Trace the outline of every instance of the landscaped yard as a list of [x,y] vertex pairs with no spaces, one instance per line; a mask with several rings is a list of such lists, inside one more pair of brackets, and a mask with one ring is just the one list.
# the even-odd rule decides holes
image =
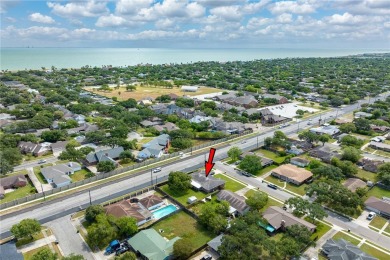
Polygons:
[[370,223],[370,225],[379,229],[381,229],[387,222],[388,221],[384,218],[380,216],[376,216]]
[[[267,204],[263,207],[264,208],[260,210],[263,211],[265,211],[268,207],[273,206],[277,206],[282,207],[283,205],[283,204],[269,197],[268,198]],[[252,190],[250,190],[245,193],[245,197],[249,197],[250,196],[254,193],[258,191],[256,191],[251,189]]]
[[[41,232],[35,233],[31,239],[31,237],[27,237],[19,239],[16,243],[16,247],[19,247],[30,243],[37,240],[44,238],[43,231],[43,230],[47,228],[47,227],[42,226],[41,228]],[[52,231],[48,231],[46,234],[49,232],[51,232]]]
[[25,197],[36,192],[35,188],[29,183],[24,187],[18,188],[12,192],[5,194],[5,196],[4,198],[0,200],[0,204],[8,202],[16,199]]
[[358,168],[358,171],[356,175],[358,177],[363,178],[370,181],[375,182],[377,181],[377,174],[370,172],[364,170],[360,168]]
[[264,168],[259,171],[254,175],[258,176],[261,176],[265,174],[278,167],[277,165],[271,165],[269,166]]
[[[287,183],[286,188],[288,190],[292,192],[296,193],[300,195],[305,195],[305,188],[307,185],[308,184],[303,184],[299,186],[293,184]],[[264,179],[267,181],[279,186],[279,187],[283,188],[285,182],[271,175]]]
[[284,162],[284,161],[286,157],[286,156],[281,157],[279,156],[275,153],[271,151],[263,149],[259,149],[261,150],[255,151],[261,153],[263,156],[273,160],[275,162],[280,164],[280,163]]
[[[40,247],[33,250],[27,252],[23,254],[24,258],[24,260],[29,260],[34,254],[43,249],[46,248],[50,250],[49,244],[44,246]],[[55,252],[56,254],[57,252],[58,259],[61,259],[62,256],[57,245],[55,243],[51,243],[52,246]]]
[[319,239],[326,233],[330,230],[331,230],[331,228],[330,226],[318,221],[316,221],[313,223],[311,219],[307,217],[304,217],[305,220],[316,225],[316,231],[311,235],[311,239],[315,239],[317,240]]
[[165,185],[161,187],[162,190],[167,193],[175,199],[177,200],[184,205],[188,205],[187,202],[188,198],[192,196],[194,196],[199,200],[201,200],[207,196],[209,195],[207,194],[199,191],[195,191],[191,189],[188,190],[187,193],[183,194],[176,194],[171,191],[168,186],[169,185]]
[[160,229],[164,231],[161,235],[169,239],[173,239],[175,237],[188,238],[192,241],[194,248],[198,248],[202,246],[208,242],[216,236],[212,233],[203,228],[197,221],[190,216],[182,211],[161,221],[156,223],[152,226],[158,233]]
[[334,235],[333,238],[335,240],[343,239],[355,245],[358,245],[360,242],[360,240],[358,240],[340,231]]
[[88,173],[90,173],[90,171],[86,169],[82,169],[78,171],[71,175],[70,176],[71,180],[72,178],[72,182],[75,182],[83,180],[87,178],[86,175]]
[[380,188],[376,186],[374,187],[368,191],[367,195],[366,193],[366,198],[370,197],[371,196],[372,196],[382,199],[382,197],[390,197],[390,191],[385,190]]
[[365,243],[359,248],[362,250],[362,251],[370,255],[379,259],[380,260],[385,260],[390,259],[390,254],[387,254],[376,249]]
[[46,163],[48,164],[44,164],[39,166],[33,167],[33,170],[36,175],[41,172],[41,168],[47,167],[49,166],[53,166],[53,164],[51,163]]
[[213,177],[226,181],[225,185],[225,189],[234,192],[239,190],[243,188],[245,188],[246,187],[242,184],[222,174],[217,174]]

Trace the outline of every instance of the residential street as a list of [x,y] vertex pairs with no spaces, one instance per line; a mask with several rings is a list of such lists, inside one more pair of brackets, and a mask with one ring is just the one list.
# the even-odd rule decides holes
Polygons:
[[[14,171],[17,171],[29,168],[30,167],[40,166],[41,164],[37,163],[42,159],[37,159],[38,160],[27,161],[22,163],[22,164],[15,167],[14,166]],[[54,163],[59,160],[54,156],[49,156],[51,157],[45,157],[43,160],[47,161],[45,163],[45,164],[50,163]]]

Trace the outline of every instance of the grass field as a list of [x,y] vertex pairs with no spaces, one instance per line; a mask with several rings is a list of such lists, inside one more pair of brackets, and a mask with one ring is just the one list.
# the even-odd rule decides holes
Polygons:
[[[141,86],[137,86],[137,89],[134,91],[126,91],[126,87],[121,87],[117,90],[113,90],[110,92],[99,91],[99,90],[88,87],[84,88],[85,90],[107,97],[116,97],[120,100],[126,100],[130,98],[137,100],[142,100],[143,98],[150,97],[155,98],[162,95],[175,94],[179,96],[193,96],[213,93],[222,92],[221,89],[212,88],[208,87],[199,87],[197,92],[185,92],[181,91],[181,88],[175,87],[170,89],[161,87]],[[119,92],[121,93],[119,96]]]
[[225,189],[234,192],[246,187],[242,184],[237,182],[230,178],[225,176],[226,175],[219,174],[215,174],[214,177],[225,181]]
[[14,191],[6,194],[4,198],[0,200],[0,204],[8,202],[16,199],[25,197],[31,194],[34,194],[35,192],[36,191],[32,192],[33,188],[33,186],[29,183],[24,187],[18,188]]
[[255,174],[257,176],[261,176],[278,167],[277,165],[271,165],[269,166],[264,168],[259,171]]
[[372,196],[382,199],[382,197],[390,197],[390,191],[385,190],[380,188],[376,186],[374,187],[368,191],[367,195],[366,193],[366,198],[370,197],[371,196]]
[[370,223],[370,225],[379,229],[381,229],[387,221],[386,219],[380,216],[376,216]]
[[308,217],[304,217],[304,221],[305,220],[316,225],[316,231],[311,235],[311,239],[314,240],[316,237],[317,239],[317,240],[323,236],[326,233],[330,230],[331,230],[331,228],[330,226],[318,221],[314,221],[314,222]]
[[353,244],[353,245],[357,245],[361,242],[360,241],[348,235],[343,233],[343,232],[340,231],[334,235],[333,238],[335,240],[343,239]]
[[216,236],[212,233],[207,230],[197,223],[197,221],[187,214],[182,211],[159,222],[152,226],[158,233],[161,228],[165,232],[161,234],[168,239],[172,239],[176,237],[187,238],[191,240],[194,248],[198,248],[204,245]]
[[30,260],[34,254],[40,251],[41,250],[46,248],[50,250],[49,246],[47,245],[40,247],[32,250],[25,253],[23,253],[24,260]]
[[85,169],[82,169],[78,171],[71,175],[70,176],[71,180],[72,178],[72,182],[75,182],[80,181],[86,179],[86,174],[89,173],[89,170]]
[[[287,183],[286,188],[286,190],[302,195],[305,195],[305,188],[307,185],[308,184],[303,184],[299,186],[293,184]],[[274,184],[282,188],[284,187],[284,181],[282,181],[279,179],[271,175],[266,178],[265,179],[265,180]]]
[[376,182],[377,180],[377,174],[370,172],[364,170],[360,168],[358,168],[358,171],[356,175],[357,177],[364,178],[373,182]]
[[280,163],[284,162],[284,161],[286,157],[284,155],[283,157],[279,156],[275,153],[271,151],[263,149],[259,149],[261,150],[255,151],[260,153],[262,154],[266,157],[273,160],[275,162],[280,164]]
[[188,190],[187,193],[183,194],[176,194],[169,189],[168,185],[165,185],[161,187],[162,190],[167,193],[175,199],[177,200],[184,205],[188,205],[187,202],[188,198],[192,196],[194,196],[199,200],[201,200],[207,196],[207,194],[199,191],[195,191],[191,189]]
[[362,251],[370,255],[379,259],[380,260],[385,260],[390,259],[390,255],[380,251],[376,249],[365,243],[359,248],[362,250]]

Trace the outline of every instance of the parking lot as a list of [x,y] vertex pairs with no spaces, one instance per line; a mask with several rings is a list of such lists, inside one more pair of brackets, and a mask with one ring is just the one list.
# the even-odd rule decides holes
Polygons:
[[306,111],[312,112],[316,112],[319,110],[317,109],[311,108],[309,107],[301,106],[296,103],[289,103],[285,104],[282,104],[270,106],[268,106],[261,109],[268,108],[273,114],[291,118],[295,117],[297,115],[296,112],[299,109]]

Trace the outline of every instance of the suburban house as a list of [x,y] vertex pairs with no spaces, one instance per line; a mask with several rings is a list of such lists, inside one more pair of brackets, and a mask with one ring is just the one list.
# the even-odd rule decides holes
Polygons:
[[341,156],[339,153],[340,149],[341,150],[340,146],[333,145],[328,143],[325,143],[325,145],[315,147],[315,148],[309,151],[309,155],[312,157],[314,157],[322,160],[323,162],[330,163],[331,159],[334,157],[341,158]]
[[51,184],[56,188],[62,187],[67,185],[71,183],[71,178],[68,176],[74,174],[74,172],[81,170],[81,165],[78,163],[74,162],[70,162],[68,163],[60,164],[52,166],[41,168],[41,172],[47,183]]
[[191,174],[192,179],[191,182],[192,187],[196,190],[200,190],[206,193],[210,193],[214,191],[223,189],[225,184],[225,181],[216,178],[211,175],[207,177],[205,176],[205,172],[203,171],[198,171]]
[[378,133],[386,133],[390,131],[390,127],[384,126],[370,125],[371,130],[372,130]]
[[357,112],[354,114],[354,118],[367,118],[372,117],[372,114],[371,113],[361,112]]
[[138,200],[128,199],[127,200],[123,200],[119,202],[105,206],[105,213],[108,215],[112,215],[119,218],[120,217],[127,216],[135,218],[137,222],[137,225],[140,226],[151,220],[152,220],[152,216],[151,212],[142,205],[143,204],[138,203]]
[[0,179],[0,199],[4,198],[6,189],[17,188],[26,186],[28,181],[24,175],[20,174],[21,175],[17,175],[1,178]]
[[379,165],[380,167],[383,163],[384,165],[384,161],[372,160],[363,158],[359,163],[361,164],[362,168],[363,169],[370,172],[377,173],[378,171]]
[[[217,110],[222,111],[228,111],[234,108],[236,110],[240,113],[244,112],[245,111],[250,115],[249,111],[253,109],[246,110],[244,107],[239,106],[235,106],[225,103],[220,103],[216,104],[216,106]],[[258,110],[256,109],[255,109],[256,111]]]
[[347,188],[349,190],[353,192],[355,192],[357,188],[363,188],[367,186],[366,182],[363,181],[357,178],[348,178],[343,184],[343,186]]
[[172,131],[177,130],[180,128],[178,127],[174,124],[175,123],[168,122],[163,125],[155,125],[152,127],[161,133],[165,131],[168,132]]
[[296,185],[300,185],[312,178],[313,174],[309,171],[305,169],[297,167],[297,166],[290,164],[284,164],[272,170],[271,175],[276,177],[287,182],[288,182],[292,183]]
[[336,240],[330,239],[328,239],[324,245],[322,247],[321,252],[328,258],[326,259],[335,260],[353,260],[357,259],[362,260],[377,260],[377,258],[371,256],[362,251],[361,250],[360,248],[348,242],[343,239]]
[[263,112],[264,108],[262,111],[261,109],[261,121],[263,125],[268,126],[276,125],[284,123],[291,121],[291,119],[280,115],[276,115],[271,112],[273,114],[268,114],[264,115]]
[[188,121],[191,123],[198,123],[196,124],[206,121],[211,121],[212,119],[212,117],[203,116],[199,115],[197,115],[195,116]]
[[296,147],[298,146],[292,145],[291,144],[291,148],[285,151],[287,152],[287,153],[296,155],[300,155],[304,153],[305,151],[303,149]]
[[389,199],[383,198],[382,200],[372,196],[368,198],[364,203],[367,210],[375,212],[381,215],[386,218],[390,218],[390,203]]
[[319,135],[326,134],[333,137],[339,134],[340,132],[340,131],[337,126],[325,124],[321,126],[320,127],[312,128],[311,127],[310,132],[315,133]]
[[289,102],[287,98],[279,95],[271,94],[261,94],[260,97],[263,98],[276,99],[279,104],[284,104]]
[[273,164],[274,162],[274,161],[268,158],[262,156],[256,153],[252,152],[245,152],[239,156],[242,160],[245,156],[250,155],[254,155],[258,157],[261,162],[262,168],[267,167]]
[[56,143],[52,143],[51,145],[51,149],[53,153],[53,155],[57,157],[58,156],[65,150],[66,150],[66,145],[70,142],[68,141],[57,141]]
[[342,118],[338,118],[334,120],[335,124],[340,125],[348,123],[352,123],[353,121],[352,119]]
[[254,96],[252,95],[237,96],[235,93],[228,93],[230,94],[216,96],[216,99],[222,102],[235,106],[241,106],[248,109],[249,108],[253,108],[258,106],[258,102]]
[[41,143],[37,144],[32,142],[27,142],[21,141],[20,143],[19,141],[18,147],[21,152],[22,153],[26,154],[30,153],[34,155],[35,156],[40,156],[50,152],[51,148],[50,147],[51,143]]
[[153,139],[153,140],[147,143],[142,145],[143,150],[138,153],[137,158],[141,160],[147,159],[152,157],[157,158],[161,157],[161,156],[167,152],[170,145],[170,136],[167,134],[163,134]]
[[116,166],[117,162],[116,163],[115,159],[118,159],[120,155],[124,150],[124,148],[120,146],[112,148],[105,148],[91,152],[86,156],[86,160],[87,164],[92,165],[96,164],[102,161],[110,161],[114,163]]
[[310,161],[299,157],[295,157],[291,159],[290,158],[290,163],[293,165],[300,167],[307,167],[305,166],[309,165]]
[[214,130],[223,132],[227,134],[238,134],[243,132],[243,131],[251,129],[244,124],[240,122],[226,122],[220,119],[216,119],[213,123],[212,128]]
[[250,207],[246,204],[245,199],[245,198],[233,192],[226,190],[221,190],[221,191],[217,193],[217,199],[220,201],[226,201],[228,202],[230,206],[229,210],[229,214],[238,215],[243,215],[247,212],[248,212]]
[[369,145],[369,147],[370,147],[377,150],[382,150],[386,152],[390,152],[390,145],[385,143],[379,142],[375,142],[371,141]]
[[146,197],[139,200],[139,203],[143,205],[143,207],[144,207],[149,210],[153,210],[158,208],[165,204],[161,197],[155,195],[151,195],[151,196]]
[[294,216],[293,214],[289,213],[281,208],[276,206],[270,206],[263,214],[263,218],[267,220],[269,224],[273,227],[274,231],[274,232],[280,230],[284,231],[284,229],[289,227],[290,226],[294,225],[298,225],[306,227],[311,233],[315,232],[316,226],[311,223],[299,218]]
[[135,235],[128,239],[128,243],[134,252],[143,259],[154,260],[164,260],[169,259],[173,251],[173,244],[181,238],[177,237],[170,240],[163,237],[154,229],[150,228],[151,229],[146,229],[139,232]]
[[213,239],[207,243],[209,250],[214,253],[214,255],[218,256],[219,258],[220,256],[220,255],[218,251],[219,246],[222,244],[222,240],[223,234],[222,234],[218,236]]

